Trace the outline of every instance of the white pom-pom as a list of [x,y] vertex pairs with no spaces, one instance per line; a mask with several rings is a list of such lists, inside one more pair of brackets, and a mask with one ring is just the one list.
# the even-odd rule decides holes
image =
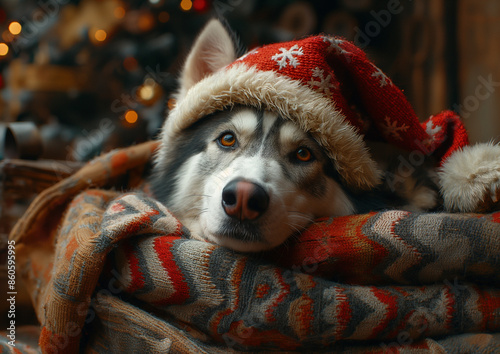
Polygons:
[[483,143],[472,146],[467,146],[451,155],[444,163],[439,173],[441,188],[441,192],[443,196],[445,208],[450,211],[471,212],[487,211],[495,204],[497,204],[500,196],[500,146],[492,143]]

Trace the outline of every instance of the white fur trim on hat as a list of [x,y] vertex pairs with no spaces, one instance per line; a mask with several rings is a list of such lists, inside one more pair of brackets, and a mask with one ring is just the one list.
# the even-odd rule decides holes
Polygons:
[[[178,101],[163,126],[162,145],[168,147],[169,141],[184,129],[190,126],[203,117],[216,111],[238,104],[251,106],[276,112],[284,118],[292,120],[305,131],[309,132],[326,151],[330,158],[334,161],[341,176],[349,186],[359,189],[368,189],[380,183],[380,173],[370,155],[363,139],[353,126],[347,123],[344,116],[329,99],[294,80],[270,71],[260,71],[241,63],[219,71],[206,77],[190,88]],[[167,149],[160,149],[158,160],[163,160]]]

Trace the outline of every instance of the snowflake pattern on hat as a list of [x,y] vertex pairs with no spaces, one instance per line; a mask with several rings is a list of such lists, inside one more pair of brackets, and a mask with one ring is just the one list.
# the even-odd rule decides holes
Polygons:
[[[445,138],[433,136],[447,129],[448,125],[462,125],[458,117],[446,113],[446,118],[424,123],[420,123],[413,109],[400,89],[396,87],[388,76],[368,59],[363,51],[350,42],[341,38],[328,36],[314,36],[299,40],[260,47],[258,51],[240,58],[237,60],[259,70],[282,75],[323,95],[328,103],[338,108],[343,114],[347,122],[357,128],[360,134],[365,134],[367,125],[357,110],[353,110],[351,100],[344,95],[337,73],[342,73],[341,77],[354,87],[357,103],[362,105],[361,111],[366,112],[368,119],[374,122],[379,134],[387,141],[407,150],[425,150],[430,146],[437,148],[436,142],[442,142]],[[449,153],[469,142],[466,135],[457,139],[457,145],[450,146]],[[462,133],[462,129],[454,129],[455,134]],[[433,130],[424,124],[432,124]]]
[[371,76],[376,78],[380,80],[380,86],[381,88],[387,85],[392,85],[392,81],[382,72],[382,70],[374,66],[375,71]]
[[363,51],[352,43],[342,38],[320,35],[283,43],[268,44],[257,48],[237,59],[232,63],[209,75],[191,88],[170,114],[167,122],[169,135],[165,139],[175,135],[178,130],[186,128],[206,115],[238,104],[252,106],[272,111],[294,122],[315,138],[335,164],[346,184],[361,189],[368,189],[380,182],[380,173],[367,148],[365,139],[382,140],[399,148],[431,155],[442,162],[455,151],[468,144],[467,132],[459,118],[454,112],[446,111],[436,115],[426,122],[421,123],[401,90],[389,79],[385,73],[371,62]]
[[348,52],[340,46],[344,41],[344,40],[338,38],[332,37],[323,36],[323,41],[331,43],[327,50],[329,51],[333,51],[337,54],[344,55],[348,54]]
[[294,45],[294,46],[287,50],[286,48],[280,48],[280,53],[275,54],[272,59],[276,61],[279,66],[279,69],[281,69],[290,65],[296,68],[300,64],[297,57],[303,55],[303,50],[301,46],[299,49],[298,45]]
[[321,93],[323,93],[328,96],[332,94],[331,90],[339,88],[332,82],[332,77],[329,73],[325,78],[324,71],[318,67],[317,67],[312,70],[312,75],[311,79],[308,83],[310,87]]
[[391,120],[390,117],[386,116],[384,121],[385,123],[382,127],[383,133],[388,136],[392,136],[393,138],[398,140],[402,140],[401,134],[402,132],[406,132],[409,128],[406,124],[398,125],[399,123],[396,121]]

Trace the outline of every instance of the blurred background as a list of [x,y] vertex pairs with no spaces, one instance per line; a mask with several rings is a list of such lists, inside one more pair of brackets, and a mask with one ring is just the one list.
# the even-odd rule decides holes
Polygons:
[[[500,68],[500,2],[492,0],[332,0],[328,1],[254,0],[2,0],[0,7],[0,123],[33,122],[39,132],[42,146],[29,153],[26,157],[70,161],[85,161],[104,151],[150,139],[157,134],[169,105],[169,97],[175,89],[177,73],[196,35],[210,17],[225,17],[240,37],[243,44],[250,49],[261,44],[292,39],[314,33],[327,33],[343,36],[365,49],[373,61],[385,71],[404,91],[421,119],[448,108],[454,109],[462,115],[474,141],[497,139],[500,134],[499,104]],[[5,134],[0,127],[0,159],[5,156]]]
[[402,88],[422,120],[445,109],[452,109],[461,114],[473,141],[500,141],[500,0],[332,0],[327,1],[261,0],[0,0],[0,282],[3,287],[7,234],[36,193],[72,173],[84,162],[111,149],[145,141],[157,136],[167,110],[174,103],[170,98],[176,87],[176,80],[180,67],[198,32],[211,17],[225,18],[248,49],[259,45],[321,33],[343,36],[364,49],[372,60]]

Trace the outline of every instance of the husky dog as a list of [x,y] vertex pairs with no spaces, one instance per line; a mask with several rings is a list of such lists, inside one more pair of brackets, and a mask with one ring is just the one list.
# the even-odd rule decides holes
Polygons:
[[230,110],[215,113],[210,119],[202,119],[179,136],[176,144],[178,148],[161,168],[161,179],[156,178],[153,185],[155,196],[167,206],[194,233],[200,235],[210,241],[240,251],[255,251],[276,247],[291,235],[302,230],[315,219],[323,216],[352,214],[355,210],[354,205],[342,188],[332,164],[316,141],[290,121],[286,121],[274,113],[247,107],[236,107]]
[[[283,118],[278,113],[243,105],[233,105],[199,119],[185,129],[169,137],[168,148],[163,145],[157,155],[151,186],[155,197],[167,206],[193,234],[211,242],[239,251],[250,252],[271,249],[281,244],[291,236],[300,233],[317,218],[346,215],[394,207],[413,211],[435,209],[441,206],[436,171],[423,162],[414,173],[402,175],[397,163],[392,163],[385,150],[377,144],[370,146],[374,158],[379,161],[379,168],[386,171],[385,183],[367,192],[360,193],[348,187],[334,163],[317,141],[294,122]],[[207,75],[233,62],[237,56],[231,35],[217,22],[208,26],[198,38],[186,62],[181,78],[178,99],[182,99],[190,88]],[[400,156],[401,152],[389,147],[390,155]]]

